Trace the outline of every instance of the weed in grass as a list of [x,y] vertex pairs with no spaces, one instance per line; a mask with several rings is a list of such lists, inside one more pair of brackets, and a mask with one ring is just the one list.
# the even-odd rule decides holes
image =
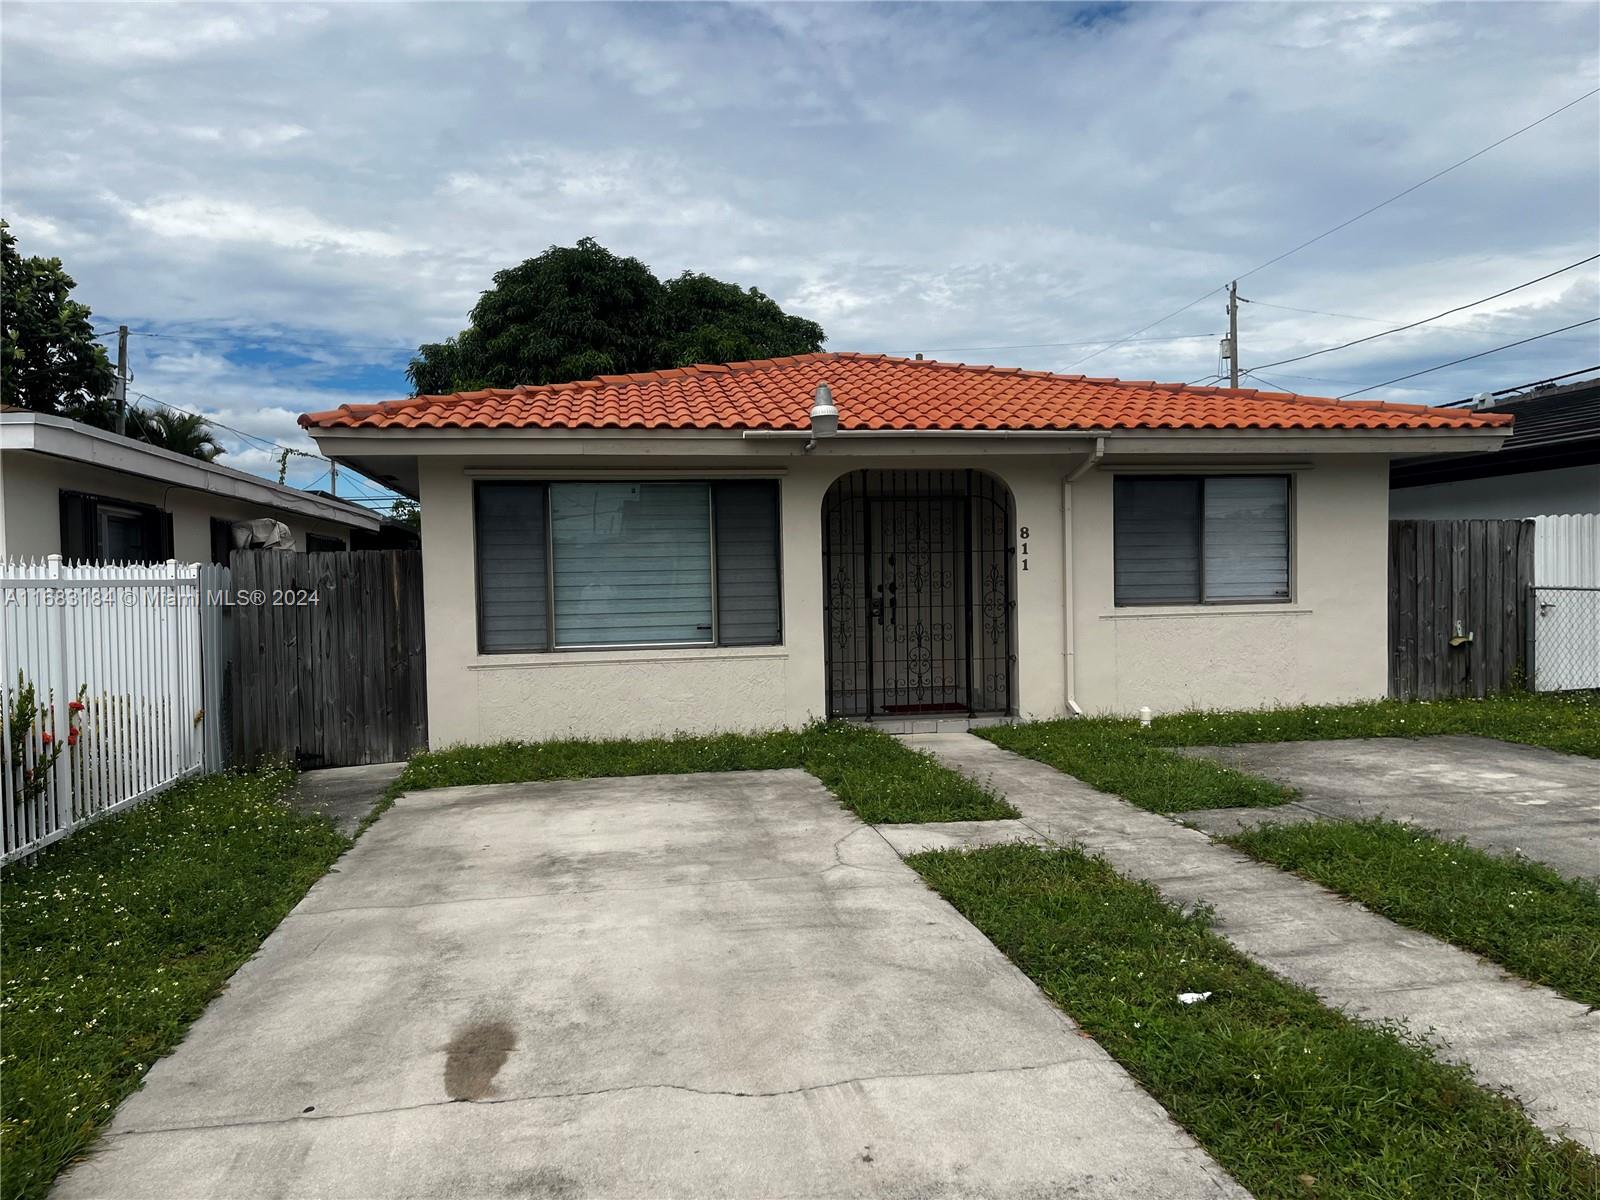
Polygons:
[[[1439,1062],[1429,1050],[1396,1032],[1363,1025],[1321,1005],[1314,996],[1255,965],[1209,930],[1207,913],[1179,914],[1148,885],[1123,880],[1102,860],[1073,849],[1012,845],[975,850],[929,852],[907,860],[931,886],[980,929],[1136,1078],[1216,1159],[1261,1200],[1337,1200],[1375,1197],[1592,1199],[1600,1185],[1600,1162],[1574,1143],[1551,1144],[1510,1101],[1477,1087],[1463,1068]],[[1177,1002],[1178,993],[1210,991],[1210,999],[1189,1006]]]
[[281,802],[294,774],[281,767],[254,775],[223,774],[191,781],[45,850],[34,864],[8,867],[0,900],[0,1008],[4,1024],[0,1133],[6,1200],[33,1200],[44,1195],[57,1172],[86,1147],[123,1098],[138,1087],[149,1067],[172,1048],[218,990],[349,844],[325,819],[297,813]]
[[1384,917],[1471,950],[1534,983],[1546,985],[1581,1003],[1600,1008],[1600,889],[1590,882],[1569,880],[1544,865],[1518,857],[1498,856],[1390,821],[1311,822],[1289,825],[1265,825],[1224,840],[1256,858],[1281,866],[1358,901]]
[[825,722],[801,729],[755,734],[729,734],[630,740],[575,739],[459,747],[415,755],[388,792],[391,799],[412,790],[462,785],[660,774],[798,768],[812,773],[866,823],[910,823],[1011,818],[1018,812],[989,788],[969,780],[882,732],[844,722]]

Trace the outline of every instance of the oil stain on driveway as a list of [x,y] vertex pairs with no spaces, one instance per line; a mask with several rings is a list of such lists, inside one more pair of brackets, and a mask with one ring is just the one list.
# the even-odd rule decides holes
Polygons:
[[62,1178],[56,1197],[568,1197],[974,1196],[1240,1197],[1245,1194],[1110,1058],[806,773],[778,771],[447,789],[404,796],[295,910],[119,1113],[96,1151]]

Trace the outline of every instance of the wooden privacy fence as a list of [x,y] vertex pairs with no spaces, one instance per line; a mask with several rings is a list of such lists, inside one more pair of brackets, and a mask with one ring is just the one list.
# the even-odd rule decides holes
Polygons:
[[1403,520],[1390,522],[1389,607],[1390,695],[1407,699],[1485,696],[1523,686],[1528,682],[1529,598],[1533,580],[1534,526],[1531,520]]
[[232,679],[233,744],[235,761],[249,765],[264,756],[280,757],[303,767],[356,765],[401,760],[427,742],[421,560],[418,551],[361,551],[299,554],[257,550],[235,552],[231,559],[234,648]]
[[89,822],[143,800],[204,767],[222,765],[206,753],[217,709],[202,686],[207,670],[204,636],[215,616],[196,566],[176,563],[73,565],[52,554],[43,562],[0,562],[0,687],[3,691],[3,787],[0,792],[3,862],[31,854]]

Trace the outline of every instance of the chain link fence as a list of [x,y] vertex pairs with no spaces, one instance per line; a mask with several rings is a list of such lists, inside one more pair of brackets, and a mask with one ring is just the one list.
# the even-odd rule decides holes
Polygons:
[[1556,586],[1535,586],[1530,589],[1531,600],[1529,616],[1534,690],[1544,692],[1600,688],[1600,587]]

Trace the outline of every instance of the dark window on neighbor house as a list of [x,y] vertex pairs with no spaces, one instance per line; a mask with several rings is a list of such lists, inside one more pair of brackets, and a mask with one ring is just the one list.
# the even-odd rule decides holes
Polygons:
[[67,561],[106,563],[147,563],[165,561],[173,556],[172,517],[154,506],[76,492],[62,491],[60,495],[61,553]]
[[218,565],[229,565],[233,548],[232,533],[232,522],[225,519],[212,517],[210,521],[210,547],[211,563]]
[[306,536],[306,552],[340,552],[346,549],[344,541],[337,537],[309,532]]
[[1290,488],[1287,476],[1187,476],[1147,477],[1118,475],[1114,484],[1114,587],[1117,606],[1287,601],[1290,597],[1289,536]]
[[769,645],[781,642],[777,484],[771,481],[643,482],[479,482],[474,489],[479,646],[484,653],[617,646]]

